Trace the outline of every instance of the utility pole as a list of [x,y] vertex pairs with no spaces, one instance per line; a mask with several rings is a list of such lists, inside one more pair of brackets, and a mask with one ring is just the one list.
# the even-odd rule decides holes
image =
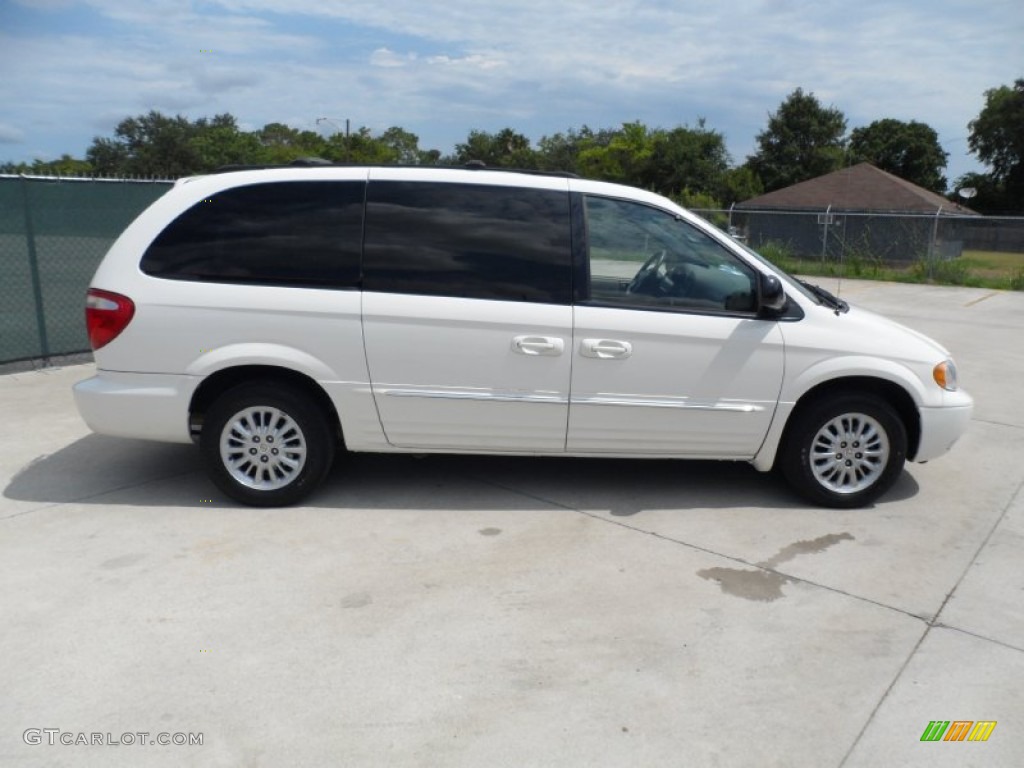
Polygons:
[[[349,140],[350,132],[350,121],[347,117],[345,120],[345,141],[344,145],[345,149],[345,160],[347,163],[350,159],[350,144]],[[315,122],[318,127],[321,122],[327,122],[333,124],[340,132],[340,127],[336,119],[325,117],[319,117]]]

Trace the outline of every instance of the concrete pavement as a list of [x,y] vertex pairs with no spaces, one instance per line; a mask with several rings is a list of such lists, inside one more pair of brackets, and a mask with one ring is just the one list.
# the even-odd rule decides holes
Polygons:
[[[69,386],[92,372],[86,365],[0,376],[0,617],[0,766],[194,766],[1021,766],[1024,762],[1024,410],[1019,395],[1024,374],[1024,293],[844,281],[843,297],[934,336],[951,349],[978,407],[970,431],[951,454],[926,465],[910,465],[893,490],[869,510],[837,511],[807,507],[776,479],[741,465],[697,462],[384,456],[349,456],[307,506],[275,510],[244,509],[222,498],[201,472],[197,449],[92,436],[76,414]],[[932,720],[998,721],[987,743],[919,741]],[[203,745],[148,744],[160,734],[202,734]],[[60,744],[74,741],[100,734],[105,744]],[[25,744],[28,729],[37,729],[39,744]]]

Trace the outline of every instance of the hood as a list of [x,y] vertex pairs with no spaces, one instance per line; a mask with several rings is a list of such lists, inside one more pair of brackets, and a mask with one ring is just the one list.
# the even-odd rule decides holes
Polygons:
[[805,305],[806,319],[792,323],[781,323],[788,349],[803,348],[823,356],[847,355],[877,357],[905,363],[919,363],[927,366],[928,370],[937,363],[950,357],[948,350],[926,335],[869,310],[852,305],[847,312],[837,313],[827,306],[810,305]]

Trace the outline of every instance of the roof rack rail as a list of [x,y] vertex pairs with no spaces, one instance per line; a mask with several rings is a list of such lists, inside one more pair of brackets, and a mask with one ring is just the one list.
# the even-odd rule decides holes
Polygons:
[[563,178],[580,178],[578,174],[566,171],[530,169],[495,166],[488,166],[480,160],[470,160],[461,166],[437,165],[390,164],[390,165],[366,163],[335,162],[318,157],[304,157],[282,164],[230,164],[218,167],[209,173],[215,174],[244,171],[295,168],[353,167],[446,169],[452,170],[488,171]]
[[315,167],[332,166],[336,164],[334,162],[315,156],[297,158],[288,165],[296,167]]
[[222,173],[253,170],[278,169],[296,167],[328,167],[340,165],[320,157],[310,156],[295,159],[288,163],[270,164],[229,164],[218,167],[211,172],[215,174]]
[[470,170],[484,170],[542,176],[546,176],[566,178],[580,178],[576,173],[565,171],[532,169],[497,166],[487,166],[483,161],[476,159],[470,159],[461,167]]

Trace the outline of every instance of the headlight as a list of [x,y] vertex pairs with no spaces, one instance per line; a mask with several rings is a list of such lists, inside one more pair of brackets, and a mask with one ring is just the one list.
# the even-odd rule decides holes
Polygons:
[[958,388],[958,379],[956,367],[952,360],[946,360],[935,366],[933,370],[933,378],[938,385],[945,390],[950,391],[956,391]]

